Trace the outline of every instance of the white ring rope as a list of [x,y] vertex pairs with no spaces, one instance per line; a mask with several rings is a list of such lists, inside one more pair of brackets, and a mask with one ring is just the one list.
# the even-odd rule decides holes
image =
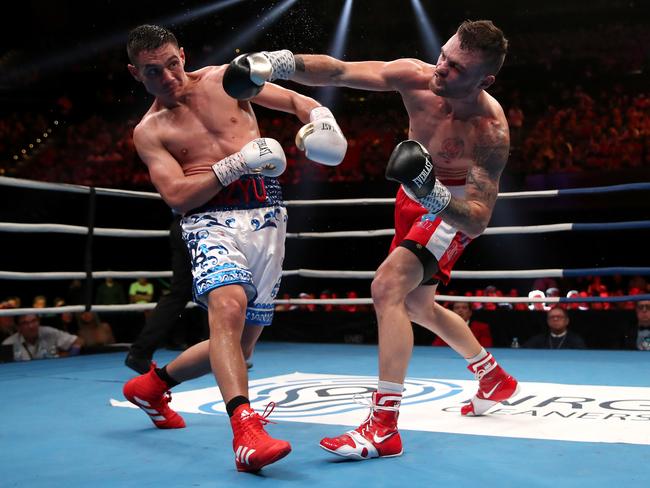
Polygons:
[[[11,223],[0,223],[0,231],[21,233],[55,233],[84,235],[88,235],[88,227],[62,224],[33,224]],[[164,237],[169,235],[169,230],[141,230],[110,228],[101,228],[95,227],[92,234],[96,236],[113,237],[125,237],[129,238],[148,237]]]
[[[38,280],[65,280],[84,279],[88,277],[87,273],[83,272],[26,272],[0,271],[0,279],[21,281]],[[96,272],[92,272],[92,278],[97,279],[109,278],[120,279],[155,278],[171,278],[173,273],[170,271],[100,271]]]
[[[603,276],[616,274],[625,276],[650,274],[650,267],[620,267],[618,268],[555,269],[505,270],[470,271],[456,270],[451,270],[451,277],[455,279],[523,279],[544,277],[551,278],[583,277],[597,274]],[[283,270],[282,277],[298,276],[309,278],[346,279],[372,279],[377,271],[318,270],[301,268],[294,270]],[[22,281],[37,280],[62,280],[83,279],[89,276],[84,272],[26,272],[0,271],[0,279]],[[118,279],[159,278],[172,278],[172,271],[100,271],[91,273],[91,277],[95,279],[111,278]]]
[[[626,222],[594,223],[566,223],[524,226],[488,227],[482,235],[502,235],[547,233],[571,231],[593,231],[650,228],[650,221],[630,221]],[[89,227],[60,224],[40,224],[0,223],[0,232],[31,233],[53,233],[87,235]],[[379,229],[373,230],[318,232],[309,232],[287,233],[287,238],[303,239],[320,238],[330,239],[335,238],[363,238],[394,235],[394,229]],[[164,237],[169,235],[169,230],[143,230],[108,228],[101,228],[95,227],[92,235],[107,237],[141,238]]]

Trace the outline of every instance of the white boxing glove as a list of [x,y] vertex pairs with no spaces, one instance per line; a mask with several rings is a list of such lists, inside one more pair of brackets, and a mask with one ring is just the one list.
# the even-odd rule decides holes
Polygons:
[[276,177],[282,174],[286,168],[286,158],[283,150],[279,142],[270,138],[258,138],[248,143],[238,152],[228,156],[213,165],[212,168],[220,183],[225,187],[245,174],[260,174],[264,176]]
[[297,134],[295,140],[296,145],[300,150],[305,151],[306,156],[311,160],[329,166],[336,166],[342,162],[346,153],[347,147],[347,142],[333,116],[329,109],[321,106],[313,109],[310,114],[310,123],[302,127]]

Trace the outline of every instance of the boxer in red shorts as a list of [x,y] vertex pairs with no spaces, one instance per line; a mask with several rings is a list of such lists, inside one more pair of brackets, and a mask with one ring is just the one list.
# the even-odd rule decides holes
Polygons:
[[400,59],[388,62],[378,61],[344,62],[326,55],[296,55],[286,50],[243,55],[232,61],[224,78],[224,88],[229,95],[238,98],[267,81],[287,79],[308,85],[332,85],[374,91],[399,92],[409,116],[409,139],[396,146],[387,165],[386,177],[402,184],[397,196],[395,214],[396,234],[389,255],[377,270],[371,288],[379,329],[379,380],[369,416],[358,428],[336,437],[322,439],[321,447],[337,455],[360,459],[397,456],[403,452],[397,424],[404,382],[413,347],[411,321],[430,329],[466,359],[479,384],[478,392],[461,410],[461,415],[481,415],[493,406],[517,394],[518,384],[477,341],[461,317],[434,302],[437,282],[448,282],[451,268],[471,239],[480,235],[488,225],[498,193],[499,180],[509,155],[509,129],[502,107],[485,89],[493,84],[505,58],[508,43],[502,32],[490,21],[464,21],[442,48],[436,66],[416,59]]

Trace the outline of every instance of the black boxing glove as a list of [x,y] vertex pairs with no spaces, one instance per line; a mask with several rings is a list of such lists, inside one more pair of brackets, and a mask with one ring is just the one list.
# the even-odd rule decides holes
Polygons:
[[295,71],[295,61],[293,53],[287,50],[253,53],[240,55],[231,62],[226,70],[222,81],[224,89],[229,96],[239,100],[248,100],[255,97],[262,89],[266,81],[272,81],[276,79],[289,79]]
[[452,198],[449,191],[435,176],[435,169],[430,155],[424,146],[415,140],[407,140],[398,144],[390,156],[385,173],[387,179],[401,183],[404,190],[411,198],[417,201],[433,214],[438,214],[446,208]]

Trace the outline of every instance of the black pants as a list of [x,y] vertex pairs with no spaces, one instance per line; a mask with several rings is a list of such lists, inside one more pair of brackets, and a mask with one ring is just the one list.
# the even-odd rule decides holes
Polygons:
[[[161,296],[156,306],[147,319],[144,327],[132,346],[130,352],[135,355],[141,357],[151,358],[156,349],[165,343],[174,327],[178,322],[187,302],[192,299],[192,280],[190,256],[187,248],[182,238],[182,232],[180,223],[181,217],[176,215],[170,227],[170,239],[172,274],[170,290],[168,294]],[[207,321],[207,313],[200,311],[201,319]]]

